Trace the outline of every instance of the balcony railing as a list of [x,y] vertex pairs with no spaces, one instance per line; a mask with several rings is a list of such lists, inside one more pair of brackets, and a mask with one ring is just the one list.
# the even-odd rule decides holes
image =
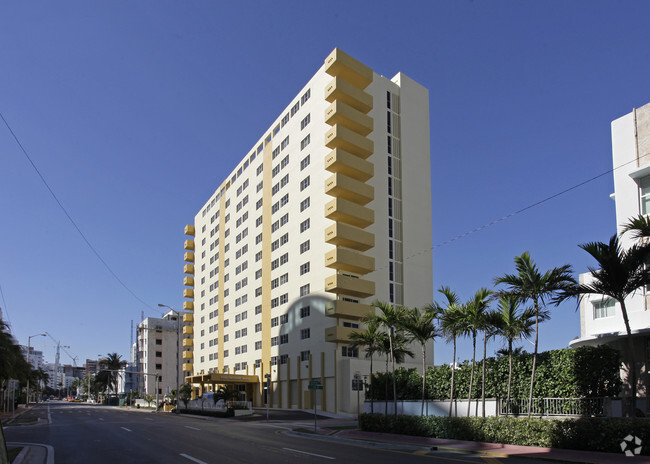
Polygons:
[[[531,415],[538,416],[591,416],[602,417],[607,415],[607,406],[606,402],[607,398],[533,398]],[[511,399],[509,403],[504,400],[500,402],[499,415],[528,415],[528,410],[529,398]]]

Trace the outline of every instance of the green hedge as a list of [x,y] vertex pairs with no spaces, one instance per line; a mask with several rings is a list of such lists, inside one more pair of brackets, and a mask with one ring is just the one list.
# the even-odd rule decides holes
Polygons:
[[641,454],[650,456],[650,421],[640,418],[586,418],[555,420],[535,418],[494,417],[482,418],[435,417],[379,415],[362,414],[360,418],[360,428],[365,431],[391,433],[416,436],[530,446],[621,453],[620,442],[629,434],[641,438],[643,446]]
[[[538,353],[534,397],[615,397],[621,392],[620,367],[620,357],[618,351],[608,346],[570,348]],[[507,398],[508,363],[508,356],[486,359],[486,398]],[[527,398],[529,394],[532,359],[532,354],[525,353],[513,357],[513,374],[511,392],[511,398]],[[426,399],[449,399],[450,391],[451,369],[447,364],[429,368],[426,374]],[[419,370],[399,368],[396,372],[398,400],[421,399],[421,376]],[[392,399],[392,374],[376,373],[373,381],[374,387],[367,397],[377,400]],[[455,397],[463,399],[468,397],[471,363],[467,360],[455,372]],[[472,398],[480,397],[482,380],[481,361],[477,361],[476,365]]]

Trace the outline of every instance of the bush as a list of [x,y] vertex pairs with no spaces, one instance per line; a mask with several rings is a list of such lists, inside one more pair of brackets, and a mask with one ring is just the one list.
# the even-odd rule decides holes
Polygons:
[[585,418],[554,420],[535,418],[495,417],[474,417],[468,418],[423,416],[381,415],[362,414],[360,418],[360,428],[365,431],[391,433],[416,436],[530,446],[549,447],[566,449],[621,453],[620,443],[624,437],[630,434],[641,439],[644,444],[641,455],[650,455],[650,421],[639,418]]

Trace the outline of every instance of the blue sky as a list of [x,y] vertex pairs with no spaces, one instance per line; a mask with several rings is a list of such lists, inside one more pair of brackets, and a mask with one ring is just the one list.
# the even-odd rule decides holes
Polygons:
[[[650,3],[643,1],[422,1],[239,2],[159,1],[74,1],[54,2],[6,1],[0,7],[0,110],[47,182],[93,246],[141,302],[115,280],[82,239],[55,202],[4,124],[0,124],[0,305],[18,340],[26,345],[28,335],[48,331],[82,361],[113,351],[128,357],[131,320],[160,315],[156,303],[182,306],[183,227],[322,63],[337,46],[389,78],[400,70],[430,89],[434,289],[447,284],[468,300],[479,287],[490,286],[494,277],[514,270],[513,257],[528,250],[542,269],[569,263],[582,273],[591,262],[577,243],[608,239],[615,229],[611,174],[471,235],[444,245],[449,240],[611,169],[610,122],[649,101],[650,52],[647,31]],[[579,333],[579,319],[573,302],[554,309],[552,319],[541,326],[540,349],[562,348]],[[53,360],[53,341],[40,336],[31,342]],[[451,347],[437,343],[436,364],[451,361]],[[469,341],[460,350],[461,359],[471,357]]]

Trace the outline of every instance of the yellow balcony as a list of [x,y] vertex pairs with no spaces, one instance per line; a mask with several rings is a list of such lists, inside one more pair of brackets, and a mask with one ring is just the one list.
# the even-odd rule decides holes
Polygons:
[[365,182],[374,176],[374,167],[373,163],[362,159],[357,156],[340,149],[334,149],[325,157],[325,169],[330,172],[335,173],[339,173],[362,182]]
[[358,205],[342,198],[335,198],[325,205],[325,217],[331,220],[348,224],[357,227],[364,228],[374,223],[374,211],[366,207]]
[[331,103],[337,100],[343,102],[361,112],[367,114],[373,107],[373,96],[338,77],[334,77],[327,85],[325,91],[325,100]]
[[325,265],[326,267],[358,274],[364,275],[375,270],[375,259],[355,251],[340,247],[338,247],[325,254]]
[[183,350],[182,357],[184,359],[193,359],[193,352],[191,351],[185,350],[184,352]]
[[195,226],[193,225],[188,224],[187,226],[186,224],[184,231],[185,235],[194,236],[195,234]]
[[363,304],[340,300],[326,302],[325,307],[325,312],[326,316],[331,317],[351,319],[361,320],[369,314],[374,314],[375,310],[372,306]]
[[183,304],[183,308],[184,310],[193,311],[194,309],[194,305],[193,301],[184,301]]
[[195,249],[195,244],[193,240],[189,240],[189,239],[184,241],[184,248],[185,250],[194,251]]
[[193,371],[193,364],[191,363],[183,363],[182,366],[183,371],[186,372],[188,371],[191,372]]
[[187,262],[194,263],[195,259],[195,254],[192,252],[185,252],[184,255],[184,261]]
[[346,295],[363,298],[371,296],[375,294],[375,282],[359,278],[348,276],[341,274],[335,274],[325,279],[325,291],[327,292]]
[[194,298],[194,290],[192,289],[184,289],[183,292],[183,297],[188,298]]
[[186,264],[183,269],[185,274],[194,274],[194,266],[190,264]]
[[339,326],[333,326],[325,329],[325,341],[329,342],[346,343],[350,343],[350,334],[354,332],[361,332],[364,330],[359,328],[354,328]]
[[374,128],[374,123],[373,118],[359,111],[343,102],[336,100],[327,107],[325,111],[325,122],[331,126],[338,124],[351,130],[365,137],[372,132]]
[[182,333],[185,335],[192,335],[193,333],[193,327],[191,326],[183,326],[183,328]]
[[183,316],[182,321],[185,323],[193,323],[194,321],[194,319],[193,314],[189,313],[184,313]]
[[374,143],[369,139],[349,129],[338,124],[336,124],[325,133],[325,145],[331,149],[340,148],[364,159],[366,159],[374,153]]
[[325,180],[325,193],[328,195],[345,199],[357,204],[365,205],[374,199],[374,187],[341,174],[334,174]]
[[333,76],[340,77],[351,84],[361,89],[366,88],[373,80],[373,73],[372,69],[362,63],[336,47],[325,60],[325,72]]
[[183,280],[183,284],[186,286],[190,286],[193,287],[194,285],[194,278],[190,276],[185,276]]
[[344,223],[335,223],[325,229],[325,241],[330,244],[352,249],[359,251],[365,251],[375,246],[375,238],[374,234]]
[[182,340],[182,346],[185,347],[193,347],[193,339],[189,338],[187,338]]

